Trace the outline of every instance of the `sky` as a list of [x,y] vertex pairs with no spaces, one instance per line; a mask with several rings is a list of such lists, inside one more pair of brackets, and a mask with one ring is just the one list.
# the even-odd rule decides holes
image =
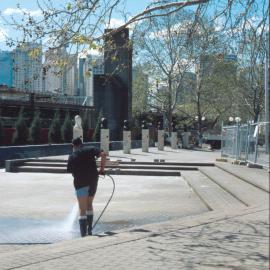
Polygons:
[[[17,4],[19,3],[21,7],[26,9],[34,15],[38,16],[39,12],[38,7],[36,0],[0,0],[0,11],[3,16],[13,15],[18,19],[18,13]],[[156,0],[126,0],[126,10],[129,14],[128,13],[128,17],[139,13],[143,11],[148,4]],[[9,36],[16,37],[18,32],[14,31],[12,28],[5,25],[2,18],[0,16],[0,50],[10,50],[10,48],[6,46],[4,41],[5,35]],[[56,5],[62,5],[72,0],[50,0]],[[119,20],[121,18],[116,16],[118,15],[114,15],[114,21],[117,26],[119,26]],[[260,8],[261,0],[255,0]],[[253,16],[261,16],[258,13]],[[40,0],[41,2],[48,0]]]
[[[26,9],[31,12],[34,12],[31,14],[36,15],[40,14],[39,13],[37,4],[36,0],[11,0],[7,1],[3,0],[0,0],[0,11],[3,16],[14,15],[15,17],[18,16],[18,12],[17,5],[19,3],[21,7]],[[143,11],[147,5],[151,2],[153,1],[150,0],[126,0],[126,9],[129,14],[130,12],[130,15],[134,15]],[[10,50],[10,48],[6,46],[4,41],[5,37],[5,35],[12,36],[16,35],[16,31],[15,31],[10,27],[6,26],[1,18],[0,19],[0,50]],[[59,0],[53,0],[54,5],[62,4],[67,1]],[[117,19],[119,18],[114,18]]]

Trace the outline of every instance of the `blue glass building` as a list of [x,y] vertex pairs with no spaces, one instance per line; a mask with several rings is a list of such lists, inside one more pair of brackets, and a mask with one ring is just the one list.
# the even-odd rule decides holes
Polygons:
[[13,85],[13,53],[8,51],[0,51],[0,84],[5,85],[9,86],[7,87],[12,87]]

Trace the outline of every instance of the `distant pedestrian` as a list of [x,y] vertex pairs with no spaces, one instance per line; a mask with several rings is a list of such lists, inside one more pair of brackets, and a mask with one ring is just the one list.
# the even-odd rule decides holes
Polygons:
[[[73,139],[72,143],[73,149],[73,153],[69,157],[67,167],[68,172],[72,173],[74,180],[74,185],[79,206],[80,211],[80,215],[79,220],[81,236],[92,235],[93,213],[93,202],[97,188],[98,182],[99,174],[104,174],[104,170],[106,159],[106,155],[103,151],[93,147],[83,147],[82,139],[78,138]],[[96,162],[96,159],[101,157],[100,169],[98,173]]]

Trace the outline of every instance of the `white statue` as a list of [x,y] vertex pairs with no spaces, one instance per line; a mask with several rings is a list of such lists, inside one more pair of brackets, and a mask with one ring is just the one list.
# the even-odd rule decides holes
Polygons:
[[73,128],[73,139],[77,138],[79,137],[83,142],[83,131],[81,123],[82,123],[81,117],[78,115],[76,115],[75,118],[75,124]]

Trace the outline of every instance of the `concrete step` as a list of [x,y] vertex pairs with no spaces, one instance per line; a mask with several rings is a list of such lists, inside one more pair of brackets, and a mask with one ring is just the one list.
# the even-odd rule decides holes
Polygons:
[[24,162],[23,166],[29,166],[36,167],[34,166],[41,167],[39,166],[44,167],[65,167],[65,168],[67,167],[67,163],[53,162],[35,162],[37,161],[33,162],[32,161],[30,162]]
[[175,166],[204,166],[208,167],[211,166],[215,166],[215,164],[211,162],[145,162],[137,161],[133,162],[123,161],[119,161],[119,164],[129,164],[146,165],[151,165],[168,166],[168,165]]
[[[112,164],[131,165],[145,165],[164,166],[207,166],[207,167],[211,166],[215,166],[215,163],[211,162],[154,162],[134,161],[119,161],[107,160],[106,163],[108,164]],[[41,158],[39,159],[27,160],[27,162],[42,163],[53,163],[66,164],[67,162],[67,160],[43,158]],[[96,162],[99,163],[99,161]]]
[[22,172],[39,173],[67,173],[67,171],[66,167],[62,167],[44,166],[24,166],[24,165],[16,168],[15,172]]
[[[160,170],[197,170],[197,167],[187,166],[170,166],[150,165],[139,165],[135,164],[117,165],[118,164],[112,165],[107,165],[106,163],[106,168],[110,168],[129,169],[146,169],[155,170],[153,169]],[[24,166],[31,167],[51,167],[66,168],[67,166],[67,164],[66,163],[46,162],[26,162],[22,165]]]
[[243,203],[248,206],[258,206],[260,205],[265,206],[269,205],[269,194],[265,191],[256,187],[225,171],[219,168],[215,167],[213,168],[199,167],[199,171],[201,172],[228,192]]
[[245,166],[229,164],[225,163],[216,163],[216,166],[221,169],[232,174],[241,179],[263,190],[268,192],[270,191],[269,184],[269,173],[267,170],[261,169],[252,168],[252,169]]
[[[156,176],[179,176],[181,175],[180,171],[166,170],[147,170],[127,169],[121,169],[115,168],[117,169],[107,169],[106,168],[105,173],[115,175],[135,175]],[[42,173],[67,173],[66,168],[56,167],[51,167],[45,166],[47,167],[35,166],[36,167],[28,166],[21,166],[16,169],[16,172],[21,172]]]
[[115,175],[133,175],[152,176],[181,176],[181,175],[180,171],[159,170],[145,170],[127,169],[118,169],[112,170],[114,169],[109,169],[104,171],[106,174]]
[[197,167],[185,166],[163,166],[155,165],[157,166],[147,165],[133,165],[129,164],[131,165],[106,165],[106,168],[113,168],[126,169],[143,170],[172,170],[170,171],[178,170],[176,171],[185,170],[198,170]]
[[28,161],[33,162],[47,162],[52,163],[50,162],[54,163],[52,162],[61,163],[67,163],[67,159],[63,159],[49,158],[36,158],[34,159],[29,160],[28,158]]
[[189,171],[185,171],[181,173],[183,177],[192,188],[196,194],[197,194],[210,210],[222,210],[220,211],[228,210],[241,209],[247,206],[241,202],[222,188],[199,171],[194,172]]

